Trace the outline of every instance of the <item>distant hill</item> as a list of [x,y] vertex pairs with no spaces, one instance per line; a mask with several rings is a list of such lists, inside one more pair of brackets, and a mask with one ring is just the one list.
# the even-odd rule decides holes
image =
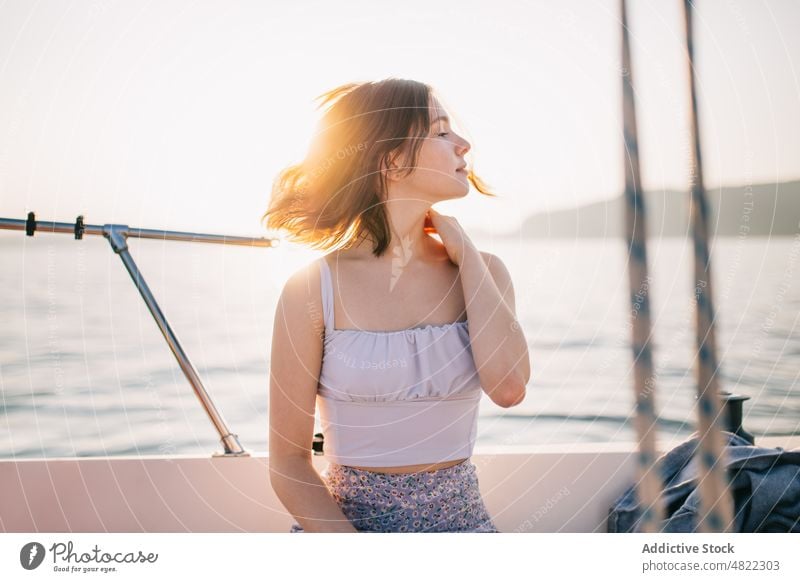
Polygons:
[[[751,187],[735,186],[706,190],[710,210],[709,231],[716,236],[792,236],[800,231],[800,180],[773,184],[758,184]],[[623,196],[574,208],[534,214],[525,219],[520,230],[504,236],[541,238],[612,237],[624,237]],[[646,227],[648,237],[690,236],[688,192],[671,191],[645,192]],[[485,231],[475,231],[476,236],[499,236]]]

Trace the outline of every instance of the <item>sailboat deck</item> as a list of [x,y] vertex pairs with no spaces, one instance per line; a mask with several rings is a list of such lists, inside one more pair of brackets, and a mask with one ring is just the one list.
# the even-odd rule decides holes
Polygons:
[[[268,483],[269,456],[264,452],[245,457],[221,457],[190,455],[168,455],[0,460],[0,526],[4,532],[288,532],[292,520]],[[573,444],[477,447],[471,461],[477,466],[482,496],[500,532],[605,532],[607,515],[612,502],[635,480],[637,443],[577,443]],[[800,448],[800,436],[757,438],[756,445],[768,447]],[[667,452],[682,441],[660,441],[658,452]],[[324,456],[313,456],[313,464],[319,472],[328,464]]]

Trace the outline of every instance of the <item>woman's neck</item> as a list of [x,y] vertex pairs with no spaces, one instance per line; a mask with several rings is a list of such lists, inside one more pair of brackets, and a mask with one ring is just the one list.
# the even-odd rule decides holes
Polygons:
[[418,216],[403,220],[390,221],[391,239],[387,248],[379,258],[373,254],[374,240],[366,234],[348,248],[337,252],[340,258],[359,260],[365,260],[390,263],[399,260],[401,264],[416,263],[436,263],[447,259],[446,251],[441,243],[424,232],[425,212]]

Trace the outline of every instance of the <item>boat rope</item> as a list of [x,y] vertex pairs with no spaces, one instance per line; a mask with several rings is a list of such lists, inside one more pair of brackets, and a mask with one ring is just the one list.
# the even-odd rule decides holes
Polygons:
[[719,393],[718,370],[714,324],[710,262],[708,243],[708,209],[704,187],[698,117],[692,22],[693,7],[690,0],[683,0],[687,55],[688,80],[690,99],[690,137],[692,146],[690,150],[690,211],[694,248],[695,301],[697,361],[696,368],[697,379],[699,450],[701,470],[701,477],[698,484],[700,505],[697,531],[704,532],[731,531],[733,524],[733,504],[724,464],[725,445],[721,431],[723,409]]
[[650,288],[647,265],[644,197],[641,184],[632,72],[625,0],[621,0],[623,107],[623,121],[625,181],[625,219],[629,261],[628,262],[634,366],[635,417],[634,422],[638,442],[636,494],[642,510],[639,532],[650,533],[659,531],[664,513],[660,496],[662,488],[661,478],[654,469],[656,450],[655,382],[650,344],[651,326],[649,302]]

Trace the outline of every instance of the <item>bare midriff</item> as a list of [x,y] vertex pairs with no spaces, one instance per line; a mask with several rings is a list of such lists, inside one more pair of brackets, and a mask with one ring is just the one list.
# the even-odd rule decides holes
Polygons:
[[424,471],[434,471],[454,466],[468,460],[468,458],[467,458],[439,463],[433,463],[395,467],[374,467],[348,466],[356,469],[373,472],[384,473],[410,473]]

